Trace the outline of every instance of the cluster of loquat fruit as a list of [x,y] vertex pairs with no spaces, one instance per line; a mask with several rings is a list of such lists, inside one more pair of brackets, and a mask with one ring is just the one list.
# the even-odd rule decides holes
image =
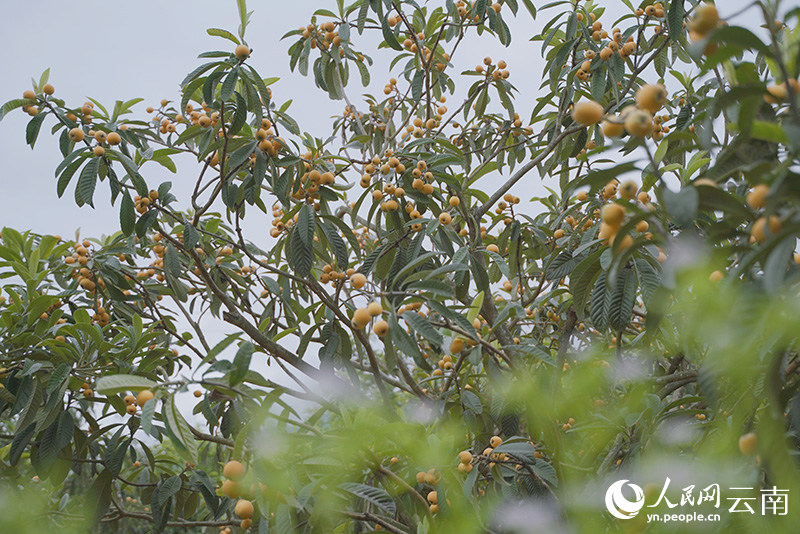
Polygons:
[[508,79],[510,75],[508,70],[506,61],[502,60],[498,61],[497,64],[493,64],[492,58],[487,56],[483,60],[483,64],[478,64],[474,70],[480,74],[485,74],[486,77],[495,80],[504,79]]
[[[717,28],[725,25],[725,22],[720,19],[717,8],[714,4],[706,3],[697,7],[692,18],[689,23],[689,40],[692,42],[700,41],[706,38],[708,34]],[[713,54],[717,49],[716,43],[708,43],[703,51],[707,55]]]
[[105,144],[112,146],[116,146],[122,144],[122,138],[120,134],[114,131],[108,133],[102,130],[89,129],[87,133],[81,127],[75,127],[68,132],[69,139],[76,143],[84,141],[88,143],[87,136],[94,139],[97,144],[92,147],[93,154],[97,157],[101,157],[105,155]]
[[[373,301],[366,307],[356,308],[353,313],[352,318],[352,325],[357,329],[363,329],[371,322],[374,317],[378,317],[382,315],[384,311],[381,302]],[[373,330],[377,335],[382,336],[388,332],[389,326],[385,320],[378,319],[373,326]],[[355,273],[352,277],[357,277],[362,273]]]
[[321,24],[317,27],[313,24],[300,28],[303,38],[311,40],[310,47],[315,48],[318,46],[325,51],[332,45],[337,46],[341,44],[341,38],[336,30],[336,24],[330,20]]
[[126,412],[130,415],[135,415],[137,412],[137,407],[144,407],[146,403],[154,399],[155,395],[153,391],[145,389],[138,392],[136,396],[132,394],[127,394],[123,399],[126,406]]
[[223,468],[223,475],[225,479],[222,484],[221,489],[222,494],[232,499],[237,499],[234,509],[234,513],[242,520],[240,525],[243,530],[249,529],[253,522],[252,518],[255,510],[252,501],[240,497],[245,493],[242,483],[246,470],[244,466],[240,461],[232,460],[227,462]]
[[[462,0],[459,0],[456,4],[457,10],[460,16],[465,17],[469,16],[473,7],[475,3],[468,3]],[[488,6],[497,14],[501,13],[502,3],[496,2]],[[481,20],[481,14],[477,13],[470,18],[475,23],[479,23]]]
[[299,187],[292,193],[292,197],[296,200],[304,200],[313,206],[316,211],[320,210],[321,206],[318,200],[320,197],[319,191],[321,186],[333,186],[336,178],[334,173],[324,168],[321,170],[316,168],[312,168],[311,160],[314,157],[310,151],[302,156],[305,160],[304,164],[306,172],[299,177]]
[[147,196],[142,197],[138,195],[134,196],[135,210],[140,214],[144,214],[150,208],[151,204],[158,200],[158,192],[155,190],[150,190]]
[[[430,131],[434,130],[441,125],[444,115],[447,111],[447,107],[443,105],[436,106],[434,115],[426,120],[419,116],[415,117],[410,124],[406,125],[405,130],[401,136],[401,142],[411,138],[422,138],[425,134],[426,130]],[[438,98],[441,105],[447,101],[445,95]]]
[[94,395],[94,393],[90,386],[88,382],[84,382],[81,387],[82,393],[85,398],[92,398]]
[[[612,246],[617,253],[621,252],[633,245],[633,239],[628,233],[617,243],[617,235],[626,219],[626,203],[638,201],[643,207],[648,210],[649,195],[645,192],[640,192],[637,197],[638,186],[632,181],[626,181],[618,187],[616,179],[608,184],[603,191],[604,200],[611,200],[616,198],[617,192],[624,203],[610,202],[602,207],[600,211],[601,222],[598,233],[598,238],[604,240],[605,244]],[[636,231],[644,235],[647,240],[653,236],[648,232],[649,226],[648,221],[641,220],[636,225]]]
[[[32,105],[26,105],[21,107],[22,111],[33,117],[37,115],[40,111],[39,107]],[[50,96],[54,94],[55,90],[53,86],[49,83],[42,86],[42,91],[43,95]],[[23,92],[22,98],[29,100],[37,100],[37,96],[35,92],[31,90],[27,90]]]
[[432,468],[427,471],[423,471],[417,472],[415,478],[417,483],[423,486],[423,490],[429,490],[426,497],[429,504],[429,509],[432,514],[437,514],[439,510],[438,494],[434,487],[438,486],[441,480],[441,473]]
[[657,140],[670,130],[661,124],[670,117],[662,116],[655,120],[654,116],[667,102],[667,92],[665,86],[658,84],[645,84],[639,88],[636,94],[636,105],[627,106],[620,111],[619,115],[607,115],[602,105],[596,102],[589,100],[579,102],[574,107],[571,114],[574,121],[583,126],[592,126],[602,122],[601,129],[604,135],[609,138],[619,138],[627,132],[631,136],[642,139],[649,136]]

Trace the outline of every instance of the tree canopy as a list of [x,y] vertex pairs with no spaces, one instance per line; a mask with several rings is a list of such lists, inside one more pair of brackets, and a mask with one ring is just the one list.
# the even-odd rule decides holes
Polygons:
[[[685,505],[686,485],[748,488],[753,499],[768,487],[789,491],[789,514],[729,513],[724,494],[716,529],[795,531],[800,415],[799,293],[800,163],[799,7],[773,0],[732,7],[690,0],[592,2],[355,0],[334,2],[284,37],[291,67],[345,107],[319,139],[292,118],[287,97],[270,91],[269,60],[248,46],[247,34],[260,31],[243,0],[237,1],[241,24],[233,31],[210,28],[221,49],[203,52],[180,83],[180,93],[142,110],[141,100],[65,102],[46,73],[0,113],[29,113],[25,137],[33,149],[44,126],[56,137],[62,160],[55,170],[55,188],[81,206],[93,207],[106,187],[119,215],[105,235],[68,238],[3,227],[0,244],[0,530],[87,532],[535,532],[673,531],[670,524],[649,524],[645,512],[617,520],[602,500],[611,482],[629,479],[645,489],[642,503],[668,513],[663,498]],[[481,35],[541,52],[545,62],[539,87],[517,87],[506,61],[485,57],[463,73],[453,68],[460,44]],[[512,36],[507,22],[512,16],[535,20],[537,34]],[[374,77],[386,75],[383,94],[360,94]],[[157,164],[176,174],[176,184],[151,177]],[[391,57],[389,73],[375,73],[375,56]],[[545,196],[531,196],[533,179],[545,185]],[[708,531],[701,522],[681,525],[682,531]],[[375,34],[379,49],[362,47]]]

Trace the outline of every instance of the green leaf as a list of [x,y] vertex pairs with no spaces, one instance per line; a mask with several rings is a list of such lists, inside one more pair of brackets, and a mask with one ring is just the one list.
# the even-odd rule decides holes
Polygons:
[[315,225],[315,212],[313,206],[306,203],[301,208],[298,214],[298,220],[296,225],[294,231],[297,232],[303,244],[311,248],[313,244]]
[[216,496],[215,484],[205,472],[200,470],[194,470],[192,473],[192,479],[195,486],[201,493],[206,504],[214,515],[216,516],[220,503],[220,498]]
[[181,479],[179,475],[174,475],[161,482],[153,495],[151,503],[154,507],[161,507],[166,501],[168,499],[174,495],[181,489],[182,485]]
[[350,262],[348,260],[349,256],[347,246],[343,238],[338,233],[334,227],[326,222],[322,222],[321,226],[330,246],[336,260],[336,265],[341,268],[346,268]]
[[239,69],[238,67],[234,67],[228,74],[223,82],[220,94],[220,99],[223,101],[228,101],[233,94],[236,83],[238,79]]
[[235,92],[236,102],[236,107],[232,121],[228,130],[228,135],[232,136],[238,133],[245,124],[247,116],[247,104],[243,96],[239,92]]
[[636,281],[632,269],[626,268],[619,273],[616,282],[615,287],[609,302],[608,315],[611,326],[617,331],[623,331],[629,323],[635,301],[636,289]]
[[14,435],[8,454],[8,461],[11,466],[16,465],[25,449],[35,433],[36,424],[32,423]]
[[396,506],[393,500],[385,490],[376,487],[358,483],[341,483],[338,488],[369,502],[393,516],[396,514]]
[[469,409],[476,414],[480,415],[483,411],[483,407],[479,397],[473,392],[468,390],[463,390],[461,393],[461,400],[464,407]]
[[176,445],[183,449],[194,464],[197,460],[198,445],[186,421],[175,403],[175,396],[170,396],[164,403],[162,414],[164,421],[177,441]]
[[209,35],[221,37],[229,40],[238,45],[241,44],[240,40],[227,30],[215,28],[209,28],[206,30]]
[[95,189],[100,162],[100,158],[92,158],[85,165],[80,175],[75,192],[75,200],[78,205],[88,204],[93,207],[93,196]]
[[149,191],[144,180],[138,172],[138,168],[130,158],[121,152],[114,150],[107,150],[107,154],[120,162],[130,178],[137,192],[141,196],[147,196]]
[[293,524],[291,510],[287,504],[280,504],[277,509],[275,520],[277,534],[294,534],[296,531]]
[[641,288],[643,298],[645,305],[661,285],[661,278],[659,272],[646,260],[642,258],[637,258],[634,261],[638,282]]
[[58,180],[57,185],[57,193],[59,198],[62,196],[70,182],[72,177],[78,169],[82,165],[83,161],[82,160],[78,160],[69,165],[61,174]]
[[182,482],[179,475],[173,475],[158,484],[151,497],[150,506],[153,515],[154,529],[156,533],[162,532],[167,523],[172,505],[171,498],[182,488]]
[[388,23],[387,17],[383,16],[383,13],[379,12],[379,16],[381,25],[382,33],[385,41],[389,47],[393,49],[398,51],[402,51],[403,49],[402,45],[398,41]]
[[608,300],[609,294],[606,279],[606,271],[601,271],[596,281],[590,297],[590,317],[594,326],[598,330],[605,330],[608,323],[608,317],[606,301]]
[[361,266],[359,267],[358,272],[367,275],[371,272],[374,265],[385,249],[385,245],[381,245],[368,254],[366,258],[363,261]]
[[693,114],[691,106],[687,105],[680,108],[676,121],[676,130],[682,130],[686,129],[689,125]]
[[289,237],[289,246],[287,252],[287,258],[298,276],[305,277],[310,274],[313,260],[313,246],[306,245],[298,230],[299,223],[293,228]]
[[39,132],[44,119],[47,115],[46,112],[41,112],[33,117],[29,122],[26,128],[26,143],[33,148],[38,137]]
[[669,145],[669,139],[663,139],[659,144],[657,149],[654,155],[654,159],[658,164],[662,162],[667,152]]
[[431,371],[431,365],[422,354],[417,344],[399,324],[396,317],[393,313],[388,320],[390,327],[389,333],[393,342],[400,351],[407,356],[411,356],[417,366],[424,370]]
[[199,233],[195,227],[188,221],[184,220],[183,226],[184,240],[184,247],[188,250],[196,247],[199,241]]
[[164,258],[164,269],[170,274],[175,277],[179,277],[182,273],[183,269],[176,249],[170,242],[166,247]]
[[[714,31],[711,35],[710,41],[722,45],[720,48],[727,47],[733,50],[722,50],[714,53],[709,59],[709,64],[716,64],[718,57],[730,57],[730,54],[736,54],[735,50],[753,49],[769,58],[773,57],[772,50],[752,32],[745,28],[738,26],[724,26]],[[723,55],[717,55],[722,51]]]
[[573,307],[581,320],[584,316],[586,307],[592,286],[597,278],[602,269],[599,260],[603,250],[597,250],[578,264],[574,269],[570,275],[569,282],[569,287],[573,297]]
[[114,478],[110,471],[106,469],[96,476],[87,496],[86,499],[87,504],[84,509],[88,519],[94,524],[98,524],[107,511],[111,500],[112,483]]
[[136,220],[135,209],[134,203],[127,191],[124,191],[122,197],[120,208],[120,221],[121,229],[124,235],[129,236],[133,232]]
[[75,427],[75,421],[69,410],[64,410],[59,417],[57,431],[55,437],[55,445],[56,451],[60,451],[72,441]]
[[135,226],[136,235],[143,238],[147,232],[156,221],[158,213],[156,210],[149,210],[140,216]]
[[774,143],[789,144],[789,137],[784,129],[778,124],[766,121],[754,120],[751,125],[750,134],[751,137],[757,139]]
[[682,226],[690,225],[695,216],[699,203],[699,196],[696,187],[685,187],[676,193],[663,186],[660,191],[661,200],[668,213],[674,217],[676,223]]
[[142,409],[140,419],[142,430],[148,434],[157,436],[160,434],[154,434],[152,430],[152,423],[155,413],[158,396],[150,401],[145,403]]
[[69,376],[71,369],[71,365],[67,363],[62,363],[52,372],[45,390],[49,395],[59,389],[65,379]]
[[250,341],[242,343],[233,360],[233,366],[229,376],[229,386],[235,386],[242,382],[248,371],[254,350],[254,346]]
[[139,391],[153,388],[157,386],[156,382],[141,376],[126,374],[118,374],[114,375],[106,375],[97,380],[95,388],[98,393],[107,395],[120,393],[130,391]]
[[418,69],[415,73],[411,83],[412,95],[412,99],[415,101],[419,101],[422,96],[423,87],[423,83],[425,79],[425,71],[422,69]]
[[246,4],[246,0],[236,0],[239,16],[240,22],[238,31],[241,38],[243,39],[246,28],[249,23],[250,15],[247,11]]
[[474,468],[470,472],[467,476],[464,482],[462,489],[464,495],[467,499],[471,499],[473,490],[479,474],[480,469]]
[[516,457],[522,460],[533,460],[535,452],[535,449],[528,439],[517,437],[513,437],[504,441],[497,447],[493,449],[492,453],[505,453]]
[[431,324],[428,320],[413,311],[407,311],[402,316],[403,318],[416,332],[435,344],[441,346],[443,342],[442,336]]
[[636,169],[636,165],[632,162],[626,162],[607,169],[589,171],[585,177],[577,179],[571,183],[568,189],[570,191],[586,186],[590,186],[590,192],[594,193],[613,179],[622,174]]
[[673,0],[670,4],[667,19],[668,28],[670,37],[675,41],[677,41],[678,36],[683,33],[683,21],[685,12],[684,9],[684,0]]
[[536,19],[537,12],[536,8],[533,3],[532,0],[522,0],[525,6],[532,18]]
[[34,105],[38,102],[34,99],[16,99],[6,102],[0,109],[0,120],[2,120],[6,114],[15,109],[19,108],[23,106]]
[[764,263],[764,286],[768,293],[775,294],[782,287],[788,268],[790,262],[794,252],[795,243],[795,239],[784,239],[774,247]]

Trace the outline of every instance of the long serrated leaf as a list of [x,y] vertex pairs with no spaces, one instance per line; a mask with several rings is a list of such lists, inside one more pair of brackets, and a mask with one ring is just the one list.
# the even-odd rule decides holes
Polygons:
[[359,483],[341,483],[338,488],[369,502],[393,516],[396,514],[396,506],[393,500],[386,491],[380,488]]
[[436,345],[442,345],[443,341],[442,335],[435,329],[428,320],[414,311],[409,311],[402,314],[403,319],[418,333]]
[[233,366],[229,375],[229,386],[235,386],[242,382],[248,371],[255,346],[250,342],[243,342],[239,348],[233,360]]
[[42,124],[47,114],[45,112],[41,112],[32,118],[29,122],[26,128],[26,143],[33,148],[38,137],[39,132]]
[[157,386],[157,382],[141,376],[126,374],[117,374],[115,375],[107,375],[102,377],[97,380],[95,387],[98,393],[107,395],[131,391],[138,391],[147,389],[151,389]]
[[75,198],[78,205],[88,204],[93,207],[93,197],[97,180],[98,173],[100,162],[100,158],[91,158],[86,164],[81,172],[75,191]]
[[294,231],[297,232],[303,244],[309,247],[313,246],[314,233],[315,227],[315,214],[313,206],[309,204],[304,204],[298,213],[298,219]]
[[126,190],[123,194],[120,206],[120,223],[123,234],[127,236],[132,234],[135,226],[136,217],[135,216],[135,204]]
[[223,29],[213,28],[209,28],[206,30],[209,35],[221,37],[229,40],[238,45],[241,43],[238,38],[228,31]]
[[196,462],[198,450],[198,445],[187,423],[176,404],[174,396],[165,399],[162,415],[165,422],[168,426],[174,436],[178,441],[177,445],[185,450],[188,457]]

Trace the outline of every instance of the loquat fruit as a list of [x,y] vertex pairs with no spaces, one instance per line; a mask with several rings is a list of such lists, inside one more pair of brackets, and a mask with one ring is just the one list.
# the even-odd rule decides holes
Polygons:
[[636,104],[642,109],[654,114],[660,110],[667,100],[667,90],[662,84],[645,84],[636,92]]
[[575,105],[572,113],[572,117],[575,122],[584,126],[587,126],[599,123],[602,119],[604,111],[603,107],[599,103],[592,101],[582,101]]
[[747,194],[746,199],[747,203],[754,209],[762,209],[766,204],[766,199],[769,192],[769,186],[765,184],[759,184],[754,187],[752,191]]
[[624,125],[627,132],[633,136],[643,138],[652,132],[652,117],[649,112],[642,110],[634,110],[629,113],[625,119]]
[[389,323],[384,320],[379,320],[374,323],[373,330],[378,337],[382,337],[388,333],[389,329]]
[[141,407],[142,407],[150,400],[154,399],[155,395],[151,390],[146,389],[139,392],[136,399],[136,403]]
[[237,516],[243,519],[250,519],[254,512],[254,507],[251,501],[243,499],[239,499],[236,504],[234,511]]
[[249,57],[251,53],[251,49],[247,45],[241,44],[235,48],[234,55],[241,61],[243,61]]
[[70,130],[68,135],[70,139],[75,142],[82,142],[85,137],[84,131],[80,128],[77,127]]

